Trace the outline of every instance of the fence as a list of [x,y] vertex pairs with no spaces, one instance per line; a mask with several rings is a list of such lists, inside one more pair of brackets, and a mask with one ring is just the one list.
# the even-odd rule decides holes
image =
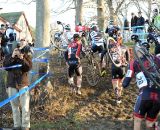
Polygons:
[[142,41],[146,41],[148,32],[147,33],[148,27],[149,26],[135,26],[133,27],[123,27],[120,29],[124,32],[122,32],[124,42],[128,42],[132,39],[130,39],[131,35],[135,34],[138,35],[140,40]]
[[[43,80],[52,75],[51,74],[49,71],[49,70],[45,73],[40,73],[33,70],[29,72],[31,77],[30,77],[32,80],[35,75],[39,75],[42,77],[40,77],[33,82],[28,86],[28,88],[23,89],[19,91],[19,92],[12,96],[8,98],[6,98],[8,96],[6,96],[5,92],[6,94],[5,86],[2,87],[4,88],[0,90],[0,119],[1,123],[0,121],[0,126],[3,126],[3,117],[5,114],[4,115],[3,110],[7,110],[7,109],[11,111],[11,110],[10,106],[6,105],[11,101],[20,96],[28,91],[32,90],[33,88]],[[45,57],[44,55],[49,52],[55,47],[53,46],[49,46],[51,47],[43,48],[33,48],[34,52],[35,52],[39,51],[40,53],[41,54],[34,58],[33,57],[32,61],[37,64],[38,63],[45,63],[43,64],[49,63],[49,57]],[[13,66],[7,67],[1,67],[0,70],[2,73],[2,70],[4,74],[5,70],[5,69],[10,68],[18,68],[22,66],[21,64],[18,64]],[[2,96],[2,95],[4,96],[5,95],[5,96],[5,100]],[[0,76],[4,78],[3,76],[2,75]],[[4,81],[3,84],[5,84]],[[1,82],[2,84],[2,81]],[[2,100],[4,101],[1,101]]]

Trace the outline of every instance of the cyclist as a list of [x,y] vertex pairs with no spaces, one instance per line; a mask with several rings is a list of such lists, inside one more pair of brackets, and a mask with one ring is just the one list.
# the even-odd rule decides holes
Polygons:
[[[157,116],[160,110],[160,89],[156,87],[147,75],[142,70],[140,66],[139,61],[135,59],[130,62],[127,73],[124,80],[123,81],[122,85],[124,88],[128,87],[131,80],[134,75],[136,76],[137,87],[139,88],[139,94],[136,101],[134,109],[134,130],[141,130],[141,123],[144,118],[146,119],[146,126],[148,129],[149,130],[155,130],[154,125],[157,119]],[[159,68],[160,66],[160,60],[157,56],[153,56],[154,61],[153,62],[158,65]],[[150,45],[146,42],[142,43],[139,43],[149,51]],[[144,63],[144,67],[148,67],[149,63],[146,59],[147,58],[142,57],[143,63]],[[141,42],[137,40],[137,38],[139,36],[132,36],[131,39],[137,42]],[[151,72],[153,71],[151,70],[150,70]]]
[[[124,78],[125,74],[125,69],[127,65],[130,58],[129,51],[127,47],[128,46],[122,45],[122,39],[121,34],[116,32],[116,31],[117,29],[116,27],[114,31],[112,28],[112,32],[110,29],[109,32],[108,31],[110,37],[111,36],[115,35],[115,32],[117,35],[115,39],[117,40],[113,41],[113,44],[116,44],[116,46],[109,48],[114,51],[113,60],[115,63],[115,65],[113,62],[112,65],[112,84],[116,97],[116,101],[118,104],[121,103],[122,87],[122,79]],[[121,64],[117,66],[116,67],[116,62],[117,63],[117,64]]]
[[155,55],[160,54],[160,44],[159,37],[160,33],[159,35],[160,25],[160,16],[158,10],[159,9],[154,9],[153,12],[153,16],[151,25],[148,29],[148,33],[149,33],[147,37],[147,41],[150,42],[154,42],[155,44],[155,51],[154,49],[155,52],[153,53],[157,54]]
[[91,46],[92,46],[91,48],[94,53],[98,51],[100,58],[101,75],[102,76],[104,76],[106,74],[106,70],[105,69],[106,63],[103,57],[104,57],[104,53],[106,52],[105,48],[106,48],[105,42],[103,38],[102,39],[102,35],[98,30],[98,29],[96,25],[92,25],[91,28],[90,36],[91,42]]
[[[73,90],[79,94],[81,94],[80,87],[81,89],[82,77],[82,67],[80,61],[80,54],[82,47],[81,40],[79,34],[74,34],[73,37],[73,42],[71,42],[68,46],[66,53],[65,51],[65,56],[66,64],[68,68],[68,82],[71,88],[73,88]],[[74,77],[74,73],[76,73],[77,77],[77,87],[75,87],[74,79],[73,75]]]

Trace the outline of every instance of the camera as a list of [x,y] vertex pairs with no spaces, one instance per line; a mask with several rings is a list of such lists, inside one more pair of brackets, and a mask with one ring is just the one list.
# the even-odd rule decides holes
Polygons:
[[27,45],[20,49],[20,44],[17,44],[17,47],[22,54],[26,53],[26,54],[30,52],[32,52],[31,49],[32,48],[28,45]]

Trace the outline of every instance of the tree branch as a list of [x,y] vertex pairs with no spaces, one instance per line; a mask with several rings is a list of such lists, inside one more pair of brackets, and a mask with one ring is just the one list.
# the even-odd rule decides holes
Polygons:
[[117,7],[115,11],[115,14],[117,14],[119,10],[125,1],[126,0],[122,0]]

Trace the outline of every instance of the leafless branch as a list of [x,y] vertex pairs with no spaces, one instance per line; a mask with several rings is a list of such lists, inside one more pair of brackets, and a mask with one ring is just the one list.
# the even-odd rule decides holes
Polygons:
[[115,14],[117,14],[122,5],[124,4],[125,0],[122,0],[119,4],[115,10]]
[[28,1],[22,0],[24,1],[20,0],[17,0],[17,2],[27,5],[31,4],[32,2],[36,2],[36,0],[31,0],[27,2]]
[[60,11],[60,12],[53,10],[51,10],[51,13],[54,13],[58,15],[73,9],[75,9],[75,7],[70,7],[73,5],[74,1],[75,0],[72,1],[68,0],[68,2],[67,0],[63,6],[64,8],[64,5],[69,4],[67,3],[71,2],[65,9]]

